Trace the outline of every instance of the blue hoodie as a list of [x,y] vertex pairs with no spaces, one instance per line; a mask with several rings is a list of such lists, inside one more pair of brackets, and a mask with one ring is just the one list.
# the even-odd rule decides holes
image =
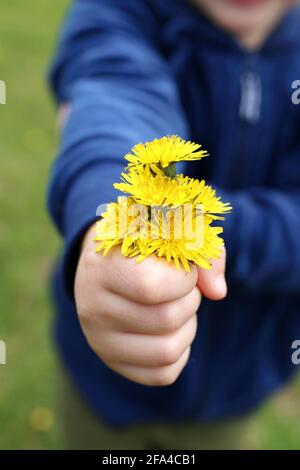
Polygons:
[[[78,0],[73,2],[66,19],[51,73],[51,84],[58,103],[71,103],[71,114],[62,134],[60,150],[52,170],[48,200],[50,215],[64,239],[64,252],[55,272],[53,287],[57,312],[55,332],[60,354],[74,382],[94,411],[107,422],[118,425],[136,422],[193,420],[208,421],[249,413],[261,400],[284,383],[298,368],[291,362],[292,342],[300,337],[300,106],[292,103],[292,83],[300,77],[300,9],[296,6],[287,14],[262,47],[256,52],[247,52],[229,35],[214,25],[189,3],[181,0]],[[217,187],[224,200],[232,203],[234,209],[224,224],[228,255],[227,278],[230,292],[222,302],[203,301],[199,311],[199,326],[189,362],[174,385],[159,388],[136,384],[111,371],[91,350],[80,328],[74,303],[73,284],[80,240],[87,227],[95,221],[97,205],[115,200],[117,193],[112,186],[118,179],[124,163],[123,157],[135,143],[173,134],[202,143],[212,157],[186,165],[184,171],[191,176],[205,179]]]

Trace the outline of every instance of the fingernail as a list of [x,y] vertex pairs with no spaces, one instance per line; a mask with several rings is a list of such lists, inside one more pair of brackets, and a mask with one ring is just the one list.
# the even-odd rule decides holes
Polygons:
[[217,289],[220,295],[222,295],[222,297],[225,297],[227,293],[227,284],[225,278],[223,274],[219,274],[216,278],[215,282],[215,286]]

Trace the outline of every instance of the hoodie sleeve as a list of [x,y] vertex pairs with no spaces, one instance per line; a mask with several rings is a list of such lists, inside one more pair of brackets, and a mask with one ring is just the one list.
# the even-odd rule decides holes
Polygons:
[[70,114],[62,133],[59,154],[54,163],[48,190],[48,207],[53,220],[65,241],[63,267],[65,286],[72,296],[74,275],[78,258],[79,241],[89,225],[95,221],[98,205],[110,202],[117,197],[112,184],[118,180],[124,163],[123,157],[137,142],[150,140],[168,134],[187,136],[184,114],[181,108],[176,86],[166,64],[157,51],[155,41],[158,36],[156,21],[147,1],[133,0],[129,2],[121,0],[76,0],[72,5],[68,13],[61,36],[57,52],[50,74],[50,83],[58,104],[70,103]]
[[[260,292],[266,294],[271,293],[294,294],[299,295],[300,289],[300,184],[297,185],[287,184],[280,188],[256,188],[240,191],[220,191],[225,200],[232,202],[233,212],[228,217],[224,224],[224,234],[227,251],[228,266],[227,273],[228,281],[244,289]],[[300,167],[293,177],[300,174]]]

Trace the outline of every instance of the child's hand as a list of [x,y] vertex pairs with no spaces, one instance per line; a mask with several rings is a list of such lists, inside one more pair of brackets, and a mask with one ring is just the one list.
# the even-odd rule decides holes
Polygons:
[[216,263],[212,271],[200,270],[193,266],[190,273],[177,269],[163,260],[148,258],[138,265],[134,259],[123,258],[118,247],[105,257],[95,253],[94,232],[91,228],[85,237],[75,279],[75,298],[80,322],[89,345],[107,366],[128,379],[146,385],[159,386],[172,384],[180,374],[189,357],[191,345],[195,337],[197,325],[197,312],[201,299],[199,288],[204,295],[214,300],[222,299],[226,294],[226,286],[224,278],[224,258]]

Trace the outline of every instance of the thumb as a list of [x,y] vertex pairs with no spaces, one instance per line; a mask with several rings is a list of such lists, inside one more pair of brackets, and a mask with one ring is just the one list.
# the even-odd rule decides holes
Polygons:
[[224,247],[221,257],[212,261],[212,270],[205,270],[198,267],[198,278],[197,285],[201,293],[206,297],[211,300],[220,300],[227,296],[227,286],[225,278],[226,251]]

